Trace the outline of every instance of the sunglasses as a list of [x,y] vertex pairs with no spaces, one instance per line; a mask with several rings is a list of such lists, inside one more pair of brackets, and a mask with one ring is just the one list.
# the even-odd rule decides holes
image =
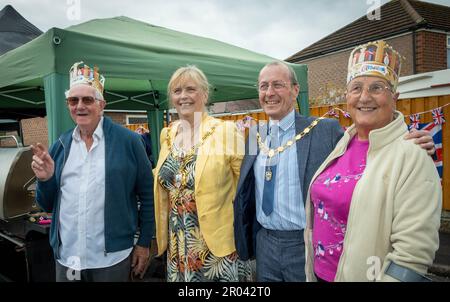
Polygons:
[[92,105],[95,101],[96,100],[95,98],[91,96],[86,96],[80,97],[72,96],[74,97],[69,97],[67,98],[67,102],[70,106],[74,106],[78,105],[80,98],[84,105]]

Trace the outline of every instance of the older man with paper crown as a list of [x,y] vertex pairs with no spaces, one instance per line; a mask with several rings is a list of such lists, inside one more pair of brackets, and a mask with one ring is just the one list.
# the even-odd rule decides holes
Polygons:
[[[305,240],[307,253],[306,266],[307,279],[311,281],[427,281],[425,276],[439,245],[438,233],[440,222],[442,191],[439,177],[431,157],[411,140],[403,140],[408,131],[402,113],[396,110],[396,104],[399,94],[396,90],[401,66],[401,55],[382,40],[354,48],[349,60],[347,86],[347,106],[354,123],[345,133],[334,149],[312,178],[306,204],[306,217]],[[359,51],[359,60],[353,60]]]
[[[54,214],[50,232],[50,241],[56,260],[56,281],[129,281],[130,272],[143,278],[149,259],[149,249],[154,229],[153,190],[153,178],[143,142],[139,135],[114,123],[108,118],[103,116],[103,110],[106,104],[103,95],[105,78],[98,73],[97,66],[93,69],[82,62],[74,64],[70,71],[70,90],[66,92],[67,104],[71,116],[76,124],[75,128],[63,134],[51,147],[49,151],[40,143],[32,147],[34,155],[31,166],[38,180],[36,196],[37,203],[45,210]],[[136,243],[135,236],[139,227],[140,227]]]

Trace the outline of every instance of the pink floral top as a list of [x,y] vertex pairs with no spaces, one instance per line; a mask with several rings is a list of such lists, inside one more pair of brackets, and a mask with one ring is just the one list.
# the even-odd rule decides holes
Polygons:
[[366,158],[369,145],[369,141],[359,141],[355,135],[348,146],[347,151],[324,170],[315,180],[311,188],[311,198],[314,208],[313,236],[312,241],[315,253],[314,258],[314,270],[316,275],[320,278],[327,281],[334,281],[340,257],[342,253],[345,234],[352,195],[355,187],[362,175],[366,166]]

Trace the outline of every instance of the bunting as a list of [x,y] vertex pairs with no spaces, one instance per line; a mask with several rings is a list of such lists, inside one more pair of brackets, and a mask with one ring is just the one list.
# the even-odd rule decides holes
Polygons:
[[334,117],[339,118],[339,114],[335,111],[335,108],[330,109],[327,113],[328,116],[330,117]]
[[420,114],[413,114],[409,116],[410,120],[410,122],[409,129],[410,129],[414,128],[419,129],[420,118]]
[[435,126],[436,125],[441,125],[446,122],[445,121],[444,116],[442,112],[442,108],[440,107],[432,110],[432,114]]
[[[442,108],[450,105],[450,103],[446,104],[446,105],[427,111],[416,113],[409,115],[409,118],[411,123],[409,129],[414,128],[418,129],[420,123],[421,115],[425,114],[426,113],[432,113],[433,120],[436,125],[441,125],[446,122],[444,116],[444,112],[443,114]],[[339,111],[346,118],[351,118],[350,113],[342,109],[338,108],[331,108],[324,116],[339,118]]]

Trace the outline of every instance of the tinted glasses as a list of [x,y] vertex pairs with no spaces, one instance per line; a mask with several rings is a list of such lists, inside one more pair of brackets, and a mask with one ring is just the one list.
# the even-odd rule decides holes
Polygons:
[[78,104],[80,98],[84,105],[90,105],[94,103],[96,99],[94,97],[90,96],[85,96],[81,97],[71,96],[73,97],[68,97],[67,100],[68,105],[73,106],[79,105]]

